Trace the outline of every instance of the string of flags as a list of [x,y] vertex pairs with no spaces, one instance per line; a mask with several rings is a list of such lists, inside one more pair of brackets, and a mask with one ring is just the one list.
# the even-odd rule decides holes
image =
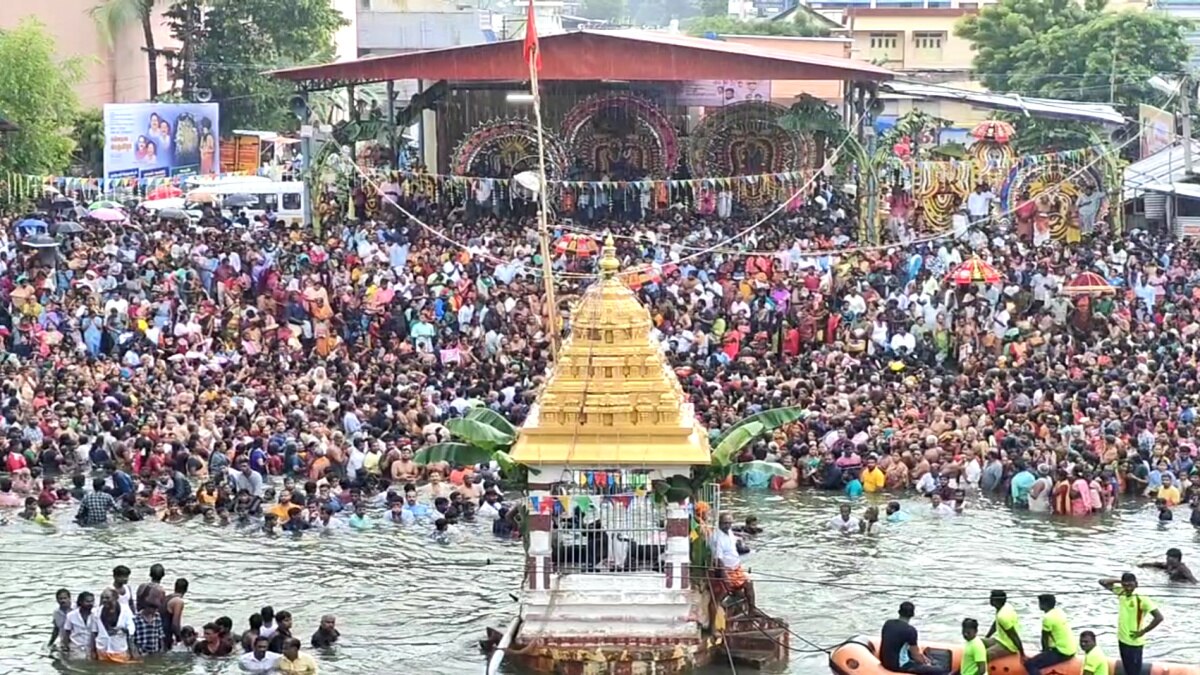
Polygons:
[[[571,190],[620,190],[631,188],[649,190],[664,186],[670,190],[714,188],[731,188],[738,185],[745,185],[773,187],[805,182],[811,177],[813,169],[737,176],[682,179],[650,179],[631,181],[606,181],[547,180],[548,184]],[[384,172],[376,174],[380,178],[397,177],[401,180],[432,180],[440,187],[454,186],[475,187],[480,185],[507,188],[514,179],[467,176],[406,171],[400,172]]]
[[8,172],[0,184],[0,197],[23,199],[35,199],[41,196],[49,187],[69,195],[81,192],[85,194],[104,194],[121,191],[128,192],[146,192],[162,186],[182,187],[189,179],[202,178],[208,180],[247,176],[247,172],[233,172],[220,174],[152,177],[96,178],[25,174]]

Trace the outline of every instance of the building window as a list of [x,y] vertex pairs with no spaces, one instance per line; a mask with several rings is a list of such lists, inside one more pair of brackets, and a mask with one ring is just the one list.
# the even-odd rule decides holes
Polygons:
[[917,54],[925,58],[941,58],[943,46],[945,39],[945,33],[939,32],[914,32],[914,46]]
[[899,37],[897,33],[870,33],[870,50],[873,52],[889,52],[894,50],[898,47]]

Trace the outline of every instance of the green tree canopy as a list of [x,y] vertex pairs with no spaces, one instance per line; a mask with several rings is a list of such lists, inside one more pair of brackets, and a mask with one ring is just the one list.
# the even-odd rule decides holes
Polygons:
[[1190,52],[1184,36],[1189,23],[1157,12],[1106,12],[1098,1],[1079,6],[1074,0],[1002,0],[963,20],[957,34],[972,41],[976,53],[973,64],[981,82],[993,91],[1080,101],[1110,101],[1124,106],[1159,101],[1162,97],[1145,83],[1152,75],[1180,73]]
[[585,18],[617,24],[621,23],[626,14],[626,5],[625,0],[584,0],[580,7],[580,12]]
[[58,60],[56,44],[43,25],[32,20],[25,20],[12,29],[0,30],[0,115],[19,127],[18,131],[8,134],[0,151],[0,173],[12,171],[29,174],[59,174],[69,163],[75,143],[69,132],[79,107],[73,87],[84,78],[84,66],[78,59]]
[[[228,133],[234,129],[291,130],[299,123],[289,109],[288,102],[294,91],[292,86],[264,75],[264,71],[294,65],[330,61],[334,54],[334,34],[347,21],[327,0],[207,0],[202,25],[190,29],[189,22],[175,21],[176,36],[192,50],[196,88],[211,90],[213,101],[221,103],[221,132]],[[171,13],[185,18],[192,3],[180,0]]]
[[755,35],[789,37],[820,37],[828,35],[827,29],[802,19],[783,21],[745,21],[726,16],[706,16],[693,19],[687,22],[686,29],[689,34],[697,36],[713,33],[720,35]]

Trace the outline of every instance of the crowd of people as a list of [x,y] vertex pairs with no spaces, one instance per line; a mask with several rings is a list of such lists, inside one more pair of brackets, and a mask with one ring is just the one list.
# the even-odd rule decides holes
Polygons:
[[[421,224],[389,208],[379,217],[327,222],[320,232],[273,219],[206,215],[197,222],[159,221],[133,210],[127,223],[89,223],[82,233],[65,235],[54,254],[25,247],[12,219],[0,220],[0,443],[0,506],[48,524],[57,505],[71,504],[81,525],[104,523],[115,513],[128,520],[197,518],[273,531],[369,527],[383,519],[430,524],[432,537],[445,542],[455,520],[487,515],[501,535],[513,532],[496,466],[416,465],[414,452],[450,438],[445,422],[483,405],[520,425],[550,367],[550,336],[545,307],[537,234],[530,218],[418,199],[401,200]],[[629,223],[601,210],[583,229],[564,222],[554,235],[613,234],[624,269],[647,269],[634,283],[653,320],[653,334],[713,438],[748,414],[794,406],[807,413],[748,445],[740,459],[778,461],[790,476],[745,474],[746,487],[927,495],[936,514],[960,513],[966,493],[976,489],[1019,508],[1081,517],[1109,510],[1119,500],[1157,499],[1165,519],[1179,503],[1193,503],[1192,523],[1200,524],[1194,425],[1200,378],[1200,245],[1152,231],[1119,232],[1100,221],[1078,242],[1031,242],[998,226],[994,207],[965,231],[881,247],[853,247],[856,205],[827,182],[818,182],[799,206],[762,223],[739,207],[709,215],[676,208]],[[563,306],[592,282],[595,258],[555,250],[552,264]],[[948,284],[945,274],[976,255],[1003,275],[998,283]],[[1061,292],[1065,282],[1088,270],[1111,281],[1116,292],[1068,297]],[[877,509],[854,526],[865,532],[878,527]],[[907,517],[889,504],[885,521]]]
[[[130,584],[131,570],[121,564],[112,569],[112,584],[101,592],[97,607],[95,593],[83,591],[74,596],[69,589],[59,589],[55,594],[56,603],[49,645],[73,661],[91,660],[117,664],[131,664],[155,659],[172,652],[188,653],[207,658],[235,657],[246,672],[303,675],[318,675],[318,665],[312,656],[301,651],[302,640],[295,636],[291,612],[266,606],[249,617],[247,629],[236,635],[233,620],[224,616],[203,624],[200,631],[185,623],[184,617],[189,584],[186,578],[175,579],[171,592],[164,586],[165,570],[162,565],[156,564],[150,567],[148,579],[135,588]],[[334,648],[340,638],[335,616],[325,615],[308,643],[316,651]]]

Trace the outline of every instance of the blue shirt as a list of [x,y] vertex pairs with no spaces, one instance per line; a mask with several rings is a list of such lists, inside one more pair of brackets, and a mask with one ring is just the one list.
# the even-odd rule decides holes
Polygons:
[[1027,505],[1030,491],[1036,479],[1032,473],[1027,470],[1022,470],[1013,477],[1011,483],[1011,493],[1013,501],[1018,504]]
[[854,499],[862,496],[864,491],[863,485],[859,479],[855,478],[850,481],[846,484],[845,490],[847,497]]
[[906,522],[910,520],[911,516],[907,513],[903,511],[897,511],[897,512],[887,515],[886,522],[895,523]]

